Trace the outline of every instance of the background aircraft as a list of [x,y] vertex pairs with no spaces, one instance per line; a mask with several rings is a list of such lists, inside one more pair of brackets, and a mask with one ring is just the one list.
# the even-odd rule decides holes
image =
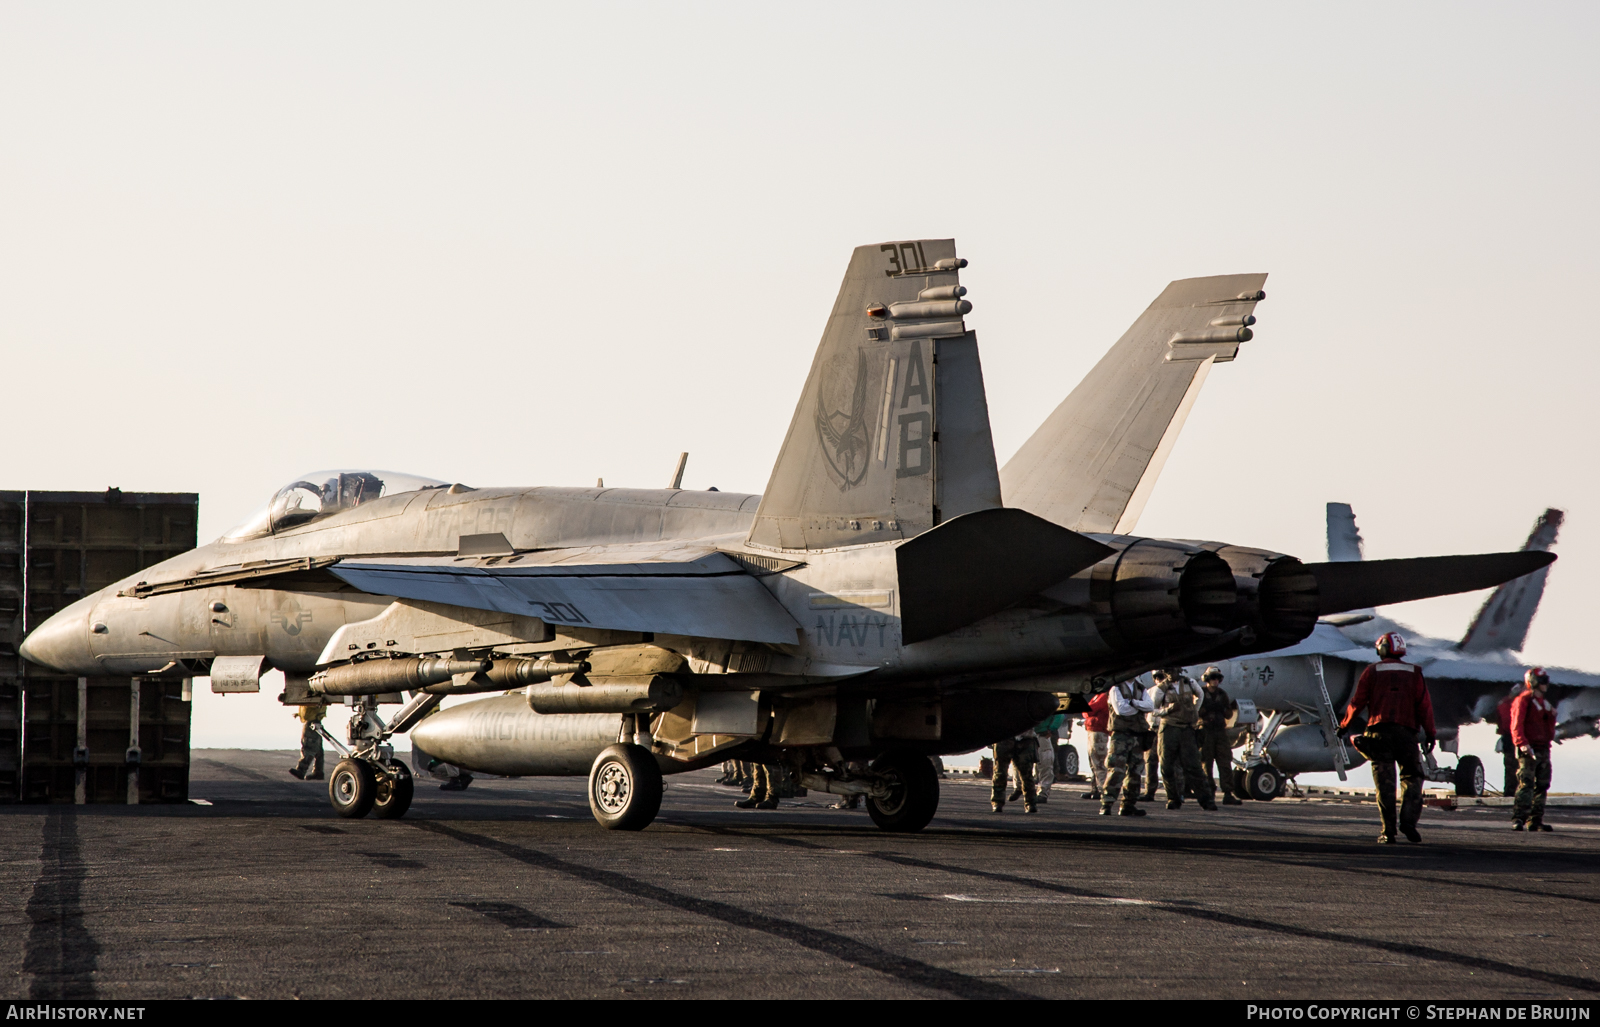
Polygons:
[[[1457,753],[1459,726],[1494,717],[1496,704],[1522,681],[1527,666],[1517,657],[1543,594],[1549,567],[1504,583],[1488,597],[1459,641],[1426,637],[1373,610],[1355,610],[1321,619],[1312,634],[1294,647],[1222,663],[1230,696],[1250,704],[1261,718],[1244,754],[1246,787],[1253,798],[1270,799],[1282,790],[1284,777],[1307,772],[1344,771],[1363,762],[1361,755],[1335,737],[1328,724],[1341,719],[1361,669],[1374,660],[1373,643],[1384,633],[1397,630],[1408,640],[1407,660],[1424,668],[1436,716],[1441,750]],[[1600,674],[1547,666],[1558,711],[1558,738],[1600,733]],[[1329,562],[1361,562],[1364,544],[1349,504],[1328,503],[1326,512]],[[1429,779],[1455,783],[1458,794],[1481,795],[1486,790],[1482,759],[1473,755],[1460,756],[1454,767],[1440,767],[1430,753],[1426,758]],[[1555,542],[1564,514],[1552,508],[1539,517],[1522,551],[1547,552]],[[1247,708],[1240,719],[1248,721],[1253,713]],[[1189,668],[1196,677],[1204,668]]]

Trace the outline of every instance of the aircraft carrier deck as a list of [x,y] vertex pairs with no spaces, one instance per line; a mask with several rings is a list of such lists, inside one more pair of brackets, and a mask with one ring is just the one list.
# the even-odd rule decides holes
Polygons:
[[606,833],[589,818],[582,780],[480,780],[464,793],[442,793],[424,780],[404,821],[341,821],[329,810],[323,785],[290,779],[291,753],[196,750],[190,794],[211,805],[0,807],[1,952],[8,998],[86,998],[827,997],[1368,998],[1471,1001],[1600,997],[1600,810],[1555,810],[1556,834],[1513,834],[1503,809],[1426,810],[1423,845],[1375,846],[1376,809],[1345,802],[1252,802],[1209,814],[1192,805],[1139,819],[1099,818],[1079,787],[1060,788],[1036,816],[990,814],[980,785],[948,782],[937,820],[920,836],[883,835],[862,812],[824,809],[831,796],[786,801],[777,812],[739,812],[711,770],[671,779],[660,820],[642,834]]

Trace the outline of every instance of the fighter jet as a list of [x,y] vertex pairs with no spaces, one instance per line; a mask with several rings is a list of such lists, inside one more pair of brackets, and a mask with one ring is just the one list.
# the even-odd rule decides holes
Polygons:
[[[1528,666],[1518,656],[1542,596],[1549,568],[1543,567],[1501,585],[1484,603],[1459,642],[1425,637],[1369,608],[1322,618],[1310,636],[1297,645],[1275,652],[1238,658],[1221,664],[1230,696],[1242,702],[1244,721],[1255,724],[1255,731],[1242,733],[1245,789],[1252,798],[1271,799],[1282,791],[1285,778],[1306,772],[1345,771],[1365,762],[1358,752],[1340,741],[1333,729],[1342,717],[1362,668],[1376,659],[1372,645],[1383,634],[1397,630],[1408,640],[1407,660],[1423,667],[1434,708],[1441,750],[1458,753],[1460,726],[1494,717],[1498,701],[1520,685]],[[1547,667],[1558,712],[1558,738],[1600,734],[1600,675],[1566,668]],[[1327,533],[1329,562],[1358,567],[1363,558],[1363,540],[1349,504],[1327,503]],[[1427,752],[1424,767],[1430,780],[1454,784],[1459,795],[1484,795],[1486,774],[1479,756],[1459,756],[1454,767],[1443,767]],[[1555,543],[1564,513],[1550,508],[1538,518],[1522,551],[1545,554]]]
[[[1396,563],[1312,564],[1262,549],[1124,535],[1207,371],[1249,341],[1265,275],[1233,275],[1173,281],[1008,465],[997,469],[977,342],[954,240],[909,240],[856,248],[764,494],[611,488],[479,488],[375,470],[308,474],[275,491],[261,510],[220,539],[89,596],[41,625],[22,646],[29,660],[77,674],[210,675],[214,690],[255,690],[269,668],[285,673],[284,703],[352,702],[351,750],[330,775],[330,802],[343,817],[404,815],[414,785],[391,740],[405,730],[422,750],[472,773],[588,776],[591,811],[609,829],[643,829],[659,812],[663,776],[734,758],[786,764],[805,789],[865,797],[872,819],[885,831],[920,831],[936,813],[940,786],[928,756],[965,752],[1028,728],[1057,708],[1057,693],[1087,694],[1155,666],[1283,649],[1309,635],[1321,615],[1495,585],[1549,563],[1548,553],[1485,554]],[[377,712],[384,697],[405,703],[387,722]],[[437,710],[444,695],[488,696]]]

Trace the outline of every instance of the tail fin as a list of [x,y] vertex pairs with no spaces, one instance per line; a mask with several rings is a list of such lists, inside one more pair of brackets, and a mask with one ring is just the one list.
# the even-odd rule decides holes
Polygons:
[[[1480,653],[1498,650],[1521,651],[1542,596],[1548,574],[1547,566],[1502,585],[1485,601],[1457,646],[1461,652]],[[1554,544],[1564,517],[1564,511],[1551,508],[1545,511],[1537,521],[1522,551],[1546,552]]]
[[1132,532],[1212,364],[1234,360],[1240,342],[1247,341],[1266,274],[1248,274],[1173,281],[1009,461],[1000,476],[1006,503],[1078,531]]
[[811,550],[908,538],[961,514],[1000,506],[1000,492],[975,333],[967,331],[962,317],[971,309],[957,272],[966,262],[956,257],[954,240],[924,240],[864,246],[855,250],[748,539],[752,545],[778,549]]
[[1329,562],[1352,562],[1363,560],[1364,541],[1356,524],[1351,504],[1330,502],[1326,504],[1327,557]]

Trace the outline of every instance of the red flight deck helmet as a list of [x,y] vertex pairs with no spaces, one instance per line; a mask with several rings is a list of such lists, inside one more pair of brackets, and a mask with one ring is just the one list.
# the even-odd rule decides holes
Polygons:
[[1390,632],[1378,637],[1375,646],[1378,655],[1382,658],[1400,658],[1406,654],[1406,643],[1403,637],[1397,632]]
[[1541,684],[1549,685],[1549,677],[1543,667],[1532,667],[1525,672],[1524,681],[1526,687],[1530,690]]

